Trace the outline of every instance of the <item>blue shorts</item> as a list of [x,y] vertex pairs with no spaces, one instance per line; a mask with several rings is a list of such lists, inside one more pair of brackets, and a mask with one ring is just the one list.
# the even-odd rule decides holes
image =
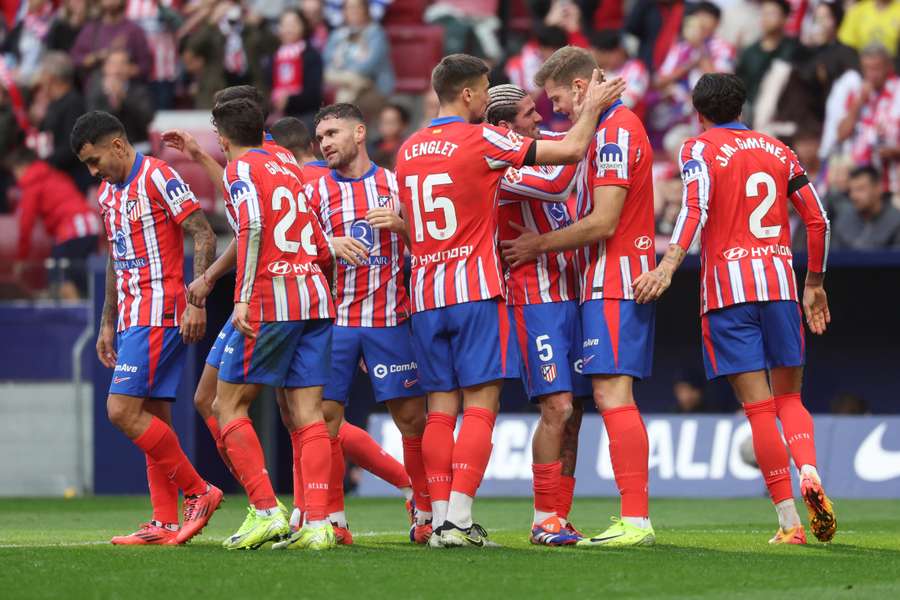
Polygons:
[[267,322],[259,323],[256,339],[248,339],[238,330],[233,331],[224,349],[219,367],[219,380],[231,383],[248,383],[290,388],[321,386],[327,382],[330,370],[332,331],[332,319],[318,319],[301,321]]
[[703,354],[707,377],[711,379],[722,376],[781,367],[795,367],[804,365],[805,346],[804,333],[799,303],[792,301],[773,301],[743,303],[708,312],[701,319]]
[[373,388],[376,401],[381,402],[399,398],[420,396],[424,394],[418,382],[419,374],[412,347],[411,333],[408,321],[391,327],[356,327],[334,326],[332,336],[332,349],[331,372],[323,393],[323,399],[347,403],[352,382],[357,370],[360,358],[364,360]]
[[524,358],[520,366],[520,374],[529,398],[536,401],[539,397],[558,392],[572,392],[575,397],[592,396],[591,380],[580,373],[582,358],[582,343],[581,324],[578,303],[573,301],[523,305],[509,307],[512,335],[516,339],[520,355]]
[[235,330],[230,318],[226,322],[217,336],[206,358],[206,364],[216,369],[219,368],[224,349],[230,336]]
[[109,394],[119,394],[143,398],[165,399],[174,400],[184,367],[186,350],[178,327],[133,326],[117,334],[117,361],[109,390]]
[[420,384],[426,392],[450,391],[502,379],[507,375],[507,359],[509,336],[509,321],[505,303],[498,299],[463,303],[416,313],[412,315],[413,346],[419,369]]
[[639,304],[631,300],[601,299],[584,302],[581,307],[583,337],[582,352],[582,372],[586,375],[628,375],[638,378],[650,377],[652,367],[655,321],[655,304]]

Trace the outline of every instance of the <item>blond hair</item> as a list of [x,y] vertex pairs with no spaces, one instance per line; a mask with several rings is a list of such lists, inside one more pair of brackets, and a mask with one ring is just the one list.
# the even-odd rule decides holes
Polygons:
[[539,87],[543,87],[549,79],[558,84],[569,85],[577,78],[590,79],[594,69],[598,68],[596,61],[588,51],[574,46],[566,46],[555,51],[542,66],[535,76],[535,84]]

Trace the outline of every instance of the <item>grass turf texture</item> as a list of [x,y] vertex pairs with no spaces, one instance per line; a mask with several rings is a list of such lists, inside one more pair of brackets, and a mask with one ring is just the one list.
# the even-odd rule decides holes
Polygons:
[[[114,547],[105,543],[112,535],[130,532],[148,513],[148,499],[129,496],[66,500],[0,500],[0,587],[3,598],[341,598],[428,598],[515,597],[560,598],[575,594],[588,598],[664,597],[799,598],[898,597],[900,593],[900,512],[897,501],[837,501],[839,528],[835,543],[824,545],[811,540],[809,547],[773,547],[766,543],[775,528],[775,513],[766,500],[714,500],[654,499],[651,506],[658,541],[656,547],[613,550],[533,547],[526,541],[532,508],[528,499],[479,499],[475,516],[504,548],[443,550],[417,547],[408,542],[401,499],[349,499],[347,508],[355,534],[355,545],[323,553],[300,551],[273,552],[266,547],[254,552],[224,551],[219,542],[238,527],[245,512],[244,497],[230,497],[201,536],[185,547]],[[573,521],[587,533],[599,532],[618,508],[613,499],[576,499]]]

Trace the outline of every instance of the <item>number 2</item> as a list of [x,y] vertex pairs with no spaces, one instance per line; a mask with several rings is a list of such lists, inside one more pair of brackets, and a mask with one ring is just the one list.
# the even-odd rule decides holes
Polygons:
[[781,225],[763,226],[762,221],[776,201],[776,182],[770,174],[763,172],[755,172],[747,179],[745,192],[748,199],[756,198],[761,195],[759,188],[761,184],[766,188],[764,198],[751,213],[749,219],[749,228],[751,233],[759,239],[775,238],[780,236]]
[[[433,197],[433,187],[437,185],[449,185],[453,183],[448,173],[434,173],[426,176],[423,180],[421,198],[423,204],[420,208],[419,179],[417,175],[406,176],[404,183],[411,193],[415,225],[415,241],[423,243],[426,227],[430,236],[437,240],[446,240],[453,236],[457,229],[457,221],[454,204],[449,198],[443,196]],[[424,224],[422,210],[426,213],[432,213],[439,210],[443,213],[445,226],[440,228],[434,220],[429,220]]]
[[273,232],[276,247],[284,253],[296,253],[302,248],[305,253],[311,256],[317,256],[317,249],[312,240],[313,234],[313,227],[311,222],[307,222],[301,232],[300,242],[287,239],[287,233],[295,221],[298,212],[308,213],[302,191],[296,200],[288,188],[281,186],[274,190],[271,200],[273,210],[281,211],[283,200],[287,200],[288,212],[278,222],[275,226]]

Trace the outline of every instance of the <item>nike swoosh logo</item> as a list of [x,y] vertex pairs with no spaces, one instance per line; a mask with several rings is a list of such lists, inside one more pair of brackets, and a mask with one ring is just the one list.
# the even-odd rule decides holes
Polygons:
[[606,537],[594,537],[589,540],[592,542],[602,542],[611,540],[616,539],[625,535],[624,533],[618,535]]
[[882,441],[887,428],[887,423],[881,423],[863,440],[856,453],[854,461],[854,468],[857,474],[862,480],[872,482],[884,482],[900,476],[900,451],[884,449]]
[[115,377],[114,379],[114,383],[117,384],[118,384],[127,380],[131,379],[131,377]]
[[478,539],[472,538],[467,536],[466,538],[468,542],[472,545],[480,547],[484,547],[484,540],[482,539]]
[[418,381],[418,379],[408,379],[403,382],[404,387],[408,389],[413,387]]
[[583,358],[582,363],[582,368],[594,358],[596,356],[593,354],[587,357]]

